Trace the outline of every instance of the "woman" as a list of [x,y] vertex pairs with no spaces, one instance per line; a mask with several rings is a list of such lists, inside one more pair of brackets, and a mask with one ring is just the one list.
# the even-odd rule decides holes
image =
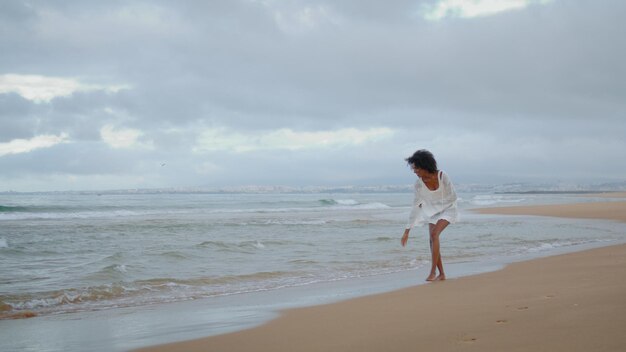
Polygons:
[[[457,198],[455,190],[446,173],[438,170],[436,160],[431,152],[422,149],[417,151],[410,157],[405,159],[419,179],[415,182],[415,198],[409,221],[401,240],[402,247],[406,246],[411,228],[416,225],[420,225],[427,221],[429,225],[430,242],[432,261],[430,274],[426,280],[431,281],[446,280],[440,252],[440,242],[439,238],[444,229],[450,224],[458,221],[458,215],[456,202]],[[439,275],[436,274],[439,269]]]

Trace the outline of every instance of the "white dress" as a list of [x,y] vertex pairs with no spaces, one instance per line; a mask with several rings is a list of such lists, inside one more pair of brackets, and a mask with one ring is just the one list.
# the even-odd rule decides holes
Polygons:
[[458,221],[457,196],[453,186],[449,178],[445,172],[439,170],[439,187],[433,191],[429,189],[419,177],[415,184],[415,196],[411,213],[409,219],[406,229],[410,229],[414,226],[420,226],[427,222],[435,225],[439,219],[444,219],[451,223]]

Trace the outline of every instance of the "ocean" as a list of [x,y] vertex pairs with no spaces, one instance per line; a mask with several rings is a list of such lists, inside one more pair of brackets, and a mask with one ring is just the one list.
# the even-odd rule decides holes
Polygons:
[[[414,228],[407,248],[400,247],[400,239],[410,211],[412,193],[116,193],[60,193],[0,194],[0,350],[80,351],[94,341],[89,350],[121,350],[169,340],[203,336],[244,327],[264,319],[242,306],[275,311],[289,306],[318,303],[413,285],[421,281],[431,263],[426,228]],[[577,248],[607,245],[625,242],[624,224],[605,221],[481,215],[470,212],[473,207],[582,202],[598,200],[580,195],[459,193],[461,221],[448,227],[442,236],[442,255],[449,278],[480,270],[480,263],[505,263]],[[162,328],[170,332],[180,330],[180,334],[166,337],[156,329],[129,329],[102,340],[81,336],[72,338],[63,334],[41,337],[42,332],[105,321],[111,324],[130,318],[130,325],[145,318],[147,314],[156,314],[164,320]],[[186,305],[189,319],[176,325],[176,310],[169,309]]]

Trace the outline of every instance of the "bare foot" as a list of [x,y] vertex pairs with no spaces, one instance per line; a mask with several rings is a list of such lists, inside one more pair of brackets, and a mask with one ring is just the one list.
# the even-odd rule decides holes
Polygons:
[[435,278],[434,281],[442,281],[446,280],[446,278],[444,274],[441,274]]
[[430,274],[426,279],[426,281],[434,281],[436,278],[436,274],[432,273],[434,274]]

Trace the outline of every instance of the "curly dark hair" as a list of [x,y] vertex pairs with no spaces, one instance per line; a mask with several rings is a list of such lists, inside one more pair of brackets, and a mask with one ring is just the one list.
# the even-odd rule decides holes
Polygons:
[[427,171],[431,173],[436,173],[438,169],[437,168],[437,163],[432,153],[426,149],[422,149],[417,151],[411,156],[405,159],[409,165],[415,168],[419,168]]

